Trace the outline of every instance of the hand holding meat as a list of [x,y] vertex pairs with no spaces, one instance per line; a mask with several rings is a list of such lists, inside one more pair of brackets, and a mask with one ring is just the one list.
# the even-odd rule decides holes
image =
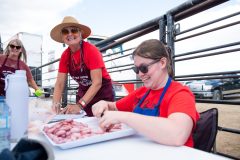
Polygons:
[[99,118],[102,117],[102,116],[104,112],[109,110],[108,103],[109,102],[104,101],[100,101],[98,102],[92,106],[92,111],[94,116]]
[[118,126],[116,125],[120,124],[127,114],[123,112],[117,111],[105,111],[101,118],[99,120],[99,126],[105,131],[109,130],[110,129],[114,127],[112,126]]
[[99,118],[102,117],[103,113],[106,111],[116,111],[117,109],[115,103],[115,102],[104,101],[102,100],[98,102],[92,106],[92,111],[94,116]]
[[79,114],[81,110],[78,104],[73,104],[75,105],[70,104],[66,106],[68,107],[67,108],[65,112],[67,114]]

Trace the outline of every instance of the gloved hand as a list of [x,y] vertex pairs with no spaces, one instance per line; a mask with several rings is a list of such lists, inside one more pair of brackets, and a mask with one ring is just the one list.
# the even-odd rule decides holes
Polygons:
[[43,93],[44,92],[40,89],[37,89],[34,94],[38,97],[40,97]]

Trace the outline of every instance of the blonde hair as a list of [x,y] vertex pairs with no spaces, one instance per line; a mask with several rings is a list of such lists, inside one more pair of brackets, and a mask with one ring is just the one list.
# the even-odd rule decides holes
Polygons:
[[12,39],[8,44],[3,53],[7,55],[8,56],[10,52],[9,49],[9,45],[11,45],[14,41],[17,45],[21,46],[21,51],[18,57],[18,59],[22,59],[26,64],[27,60],[27,56],[25,47],[24,47],[22,42],[20,41],[22,40],[16,39]]

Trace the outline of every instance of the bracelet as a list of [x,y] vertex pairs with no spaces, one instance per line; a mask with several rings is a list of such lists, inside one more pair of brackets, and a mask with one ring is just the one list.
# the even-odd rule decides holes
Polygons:
[[86,107],[87,104],[86,103],[82,98],[81,100],[80,98],[79,103],[83,108]]
[[77,103],[77,104],[81,110],[84,110],[81,104],[79,103]]

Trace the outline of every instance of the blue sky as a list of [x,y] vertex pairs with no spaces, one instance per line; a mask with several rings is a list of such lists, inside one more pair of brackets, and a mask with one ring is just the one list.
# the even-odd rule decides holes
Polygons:
[[120,0],[116,1],[110,0],[43,0],[39,1],[35,0],[30,1],[28,0],[0,0],[1,3],[0,8],[1,13],[0,16],[0,32],[3,42],[7,40],[18,32],[26,32],[43,35],[45,40],[49,41],[49,34],[51,29],[57,24],[61,22],[64,16],[69,15],[76,17],[80,22],[91,27],[93,34],[107,36],[114,35],[125,30],[162,15],[164,13],[174,7],[184,2],[184,0]]
[[[62,48],[60,44],[52,40],[49,34],[52,28],[61,22],[64,16],[70,15],[75,17],[82,23],[89,26],[92,30],[93,35],[112,36],[160,16],[167,12],[169,10],[176,7],[185,2],[185,0],[114,0],[38,0],[0,0],[0,32],[3,42],[6,41],[18,32],[26,32],[34,34],[38,34],[43,36],[43,50],[45,55],[52,50],[56,50],[56,48]],[[197,18],[188,20],[183,24],[181,24],[181,31],[195,25],[203,23],[207,20],[212,20],[216,17],[221,15],[223,16],[240,10],[240,0],[232,0],[220,6],[221,11],[212,11],[210,17],[209,14],[201,15]],[[198,39],[194,44],[192,39],[186,44],[181,44],[175,47],[182,51],[200,48],[204,45],[214,46],[216,42],[230,38],[239,41],[240,30],[239,29],[239,24],[234,34],[220,33],[213,37],[214,39],[205,43],[197,43]],[[189,65],[196,65],[196,62],[192,62],[195,64],[188,64],[184,68],[184,64],[178,67],[181,72],[189,70]],[[234,59],[230,59],[229,62],[235,59],[236,63],[235,67],[230,67],[227,70],[235,70],[235,68],[240,68],[238,61],[239,57]],[[226,70],[226,66],[220,65],[215,65],[215,70],[223,69]],[[206,69],[213,68],[213,67],[206,67]],[[61,51],[56,51],[60,54],[61,54]]]
[[[99,1],[93,0],[88,0],[80,2],[73,8],[71,12],[78,17],[82,21],[90,25],[93,29],[93,34],[99,34],[109,36],[125,30],[157,17],[163,14],[170,9],[184,2],[184,0],[169,0],[167,4],[165,0],[120,0],[122,1],[104,0]],[[68,11],[64,13],[65,15]]]

